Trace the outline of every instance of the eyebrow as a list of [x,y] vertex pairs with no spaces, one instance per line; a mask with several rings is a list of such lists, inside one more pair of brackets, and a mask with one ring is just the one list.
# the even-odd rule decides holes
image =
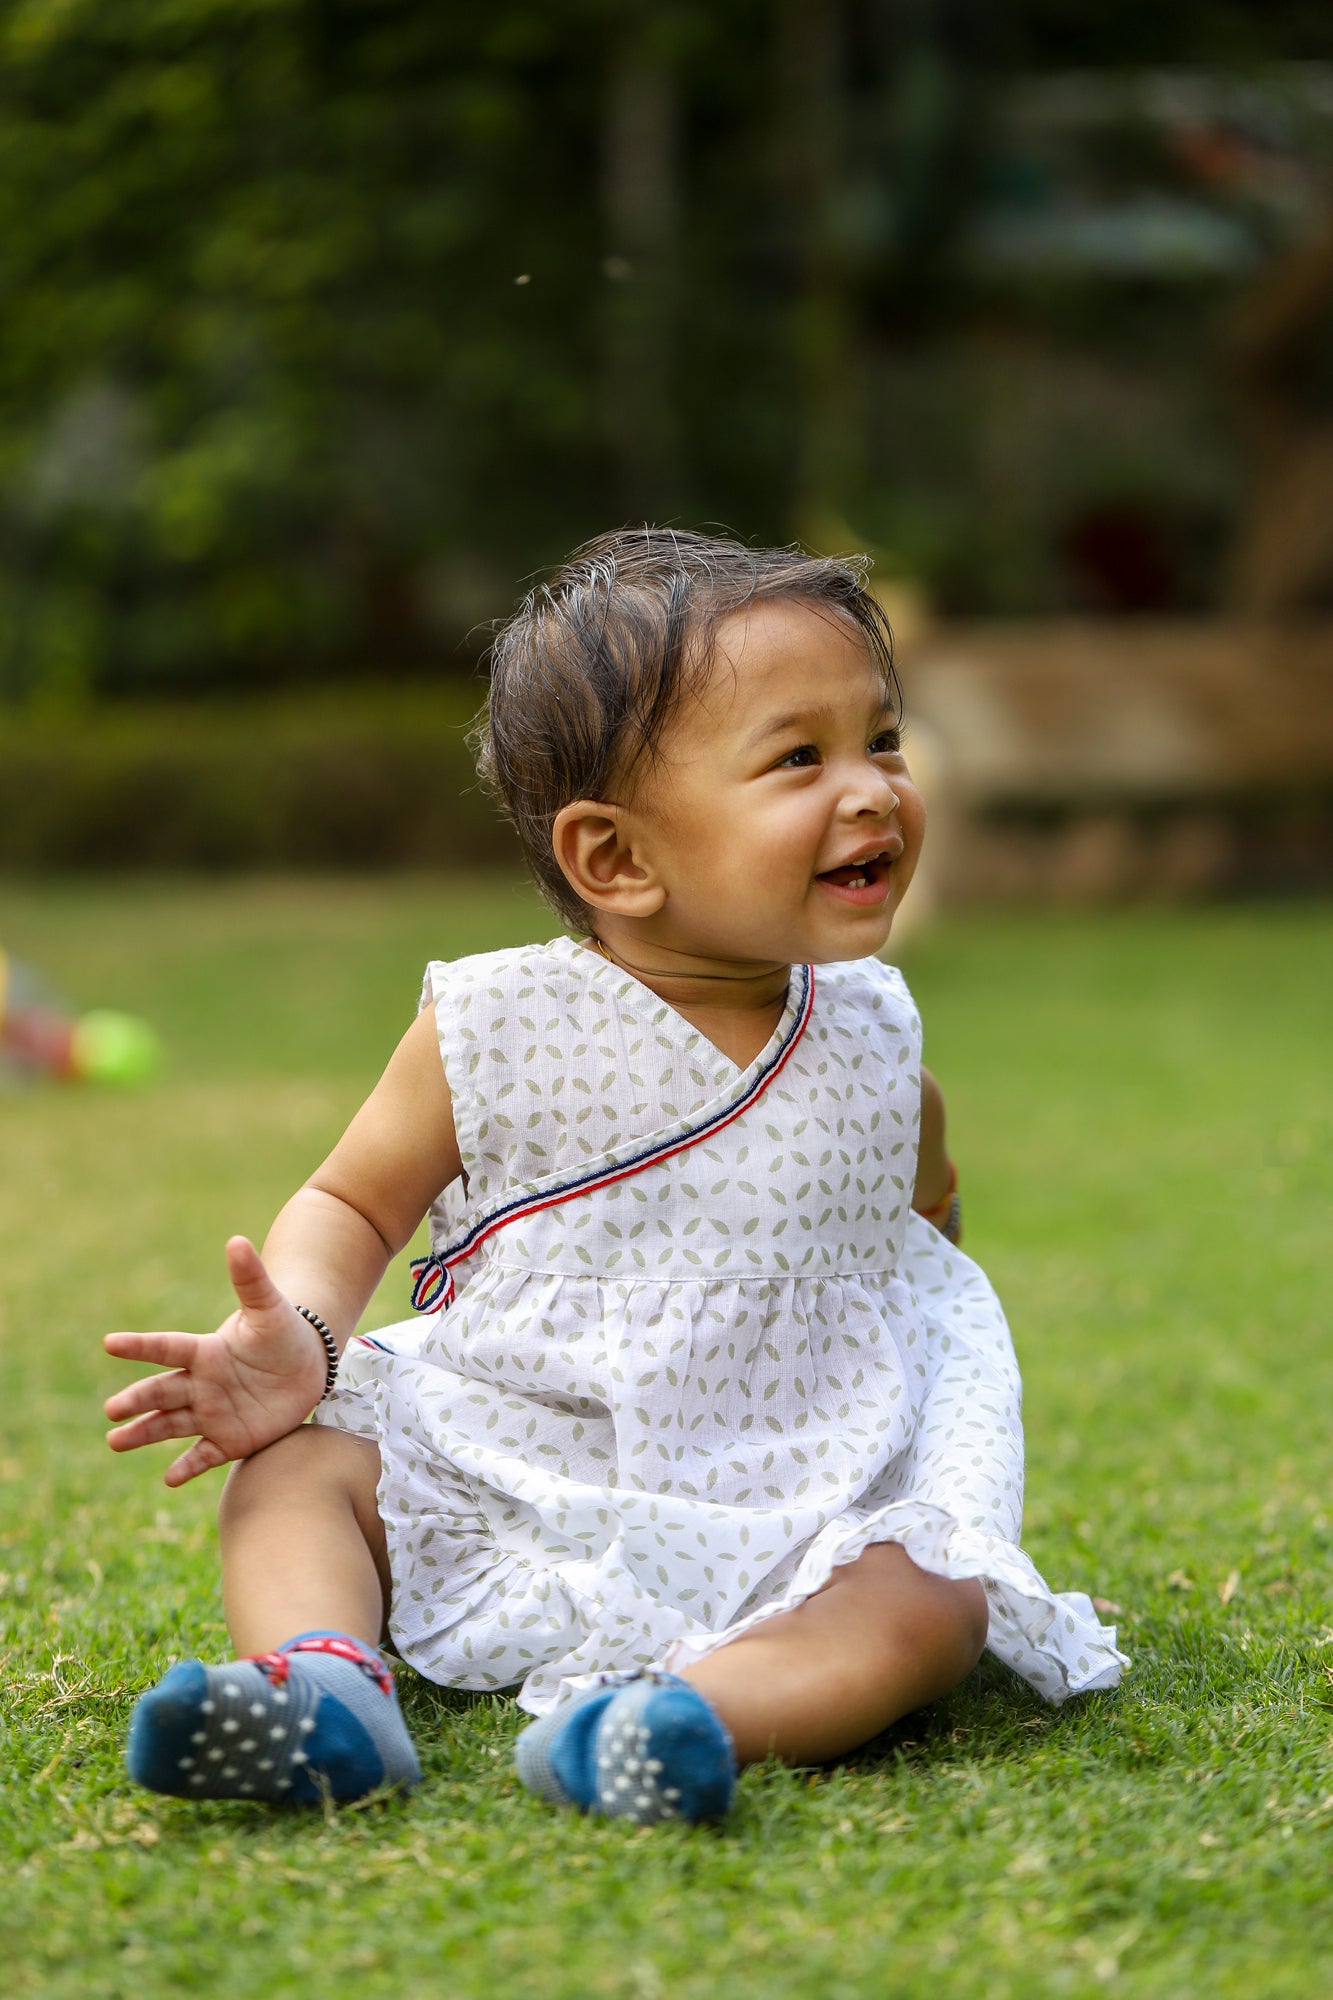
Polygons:
[[[826,705],[813,708],[785,712],[767,719],[759,725],[746,737],[743,747],[747,750],[758,747],[772,737],[806,730],[817,726],[828,718],[831,712]],[[896,714],[893,706],[887,695],[871,712],[873,720]]]

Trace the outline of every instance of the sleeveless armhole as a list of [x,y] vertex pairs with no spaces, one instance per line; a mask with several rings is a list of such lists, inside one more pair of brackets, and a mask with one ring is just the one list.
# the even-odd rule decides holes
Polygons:
[[891,994],[908,1013],[919,1032],[920,1024],[919,1012],[903,972],[897,965],[879,958],[873,958],[860,962],[882,989]]
[[419,1009],[432,1008],[441,1060],[452,1103],[455,1130],[463,1173],[433,1204],[430,1214],[432,1247],[451,1239],[468,1213],[503,1190],[512,1177],[513,1104],[499,1108],[515,1087],[514,1039],[519,997],[541,971],[532,961],[542,956],[542,947],[518,947],[427,964]]
[[922,1053],[922,1026],[919,1011],[903,974],[897,966],[875,957],[849,962],[843,969],[853,981],[860,984],[869,1019],[881,1018],[906,1034],[912,1061],[919,1070]]
[[463,1019],[465,1004],[458,977],[467,962],[431,961],[426,968],[418,1012],[432,1008],[443,1070],[450,1093],[454,1122],[464,1173],[471,1184],[477,1176],[476,1102],[468,1083],[476,1064],[476,1052],[468,1047],[470,1036]]
[[463,1175],[444,1189],[431,1206],[428,1219],[432,1246],[449,1237],[465,1215],[478,1175],[477,1102],[469,1081],[477,1063],[476,1050],[468,1047],[469,1033],[462,1019],[465,1010],[459,979],[469,961],[430,961],[425,970],[418,1011],[433,1011],[442,1067],[449,1092]]

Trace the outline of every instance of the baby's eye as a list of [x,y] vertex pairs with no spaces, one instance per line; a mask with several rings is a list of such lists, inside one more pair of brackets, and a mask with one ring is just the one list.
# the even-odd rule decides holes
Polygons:
[[807,767],[818,762],[819,753],[815,745],[805,744],[784,755],[778,762],[777,768],[798,768]]
[[869,747],[871,754],[896,754],[900,751],[901,743],[900,732],[896,727],[878,733],[871,741]]

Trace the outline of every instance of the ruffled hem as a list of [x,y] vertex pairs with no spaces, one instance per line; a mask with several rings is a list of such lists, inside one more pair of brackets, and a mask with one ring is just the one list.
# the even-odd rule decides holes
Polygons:
[[1090,1599],[1081,1592],[1053,1593],[1019,1547],[963,1526],[943,1508],[908,1499],[888,1504],[855,1524],[842,1520],[815,1537],[789,1586],[774,1600],[718,1635],[691,1634],[675,1642],[659,1664],[676,1673],[740,1638],[764,1621],[805,1601],[828,1582],[835,1569],[855,1560],[871,1543],[897,1542],[921,1569],[952,1579],[980,1578],[986,1591],[990,1615],[987,1647],[1055,1706],[1077,1694],[1115,1687],[1131,1662],[1116,1646],[1116,1628],[1101,1624]]

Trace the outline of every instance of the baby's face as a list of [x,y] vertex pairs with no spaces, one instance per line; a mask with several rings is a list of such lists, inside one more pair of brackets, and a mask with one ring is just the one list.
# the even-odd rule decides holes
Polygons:
[[644,780],[638,806],[657,870],[668,892],[658,932],[677,948],[723,959],[768,962],[826,962],[871,955],[884,944],[917,862],[924,826],[924,808],[901,755],[894,711],[859,633],[850,622],[796,600],[771,600],[726,618],[717,629],[713,667],[700,693],[687,701],[668,735],[661,764]]

